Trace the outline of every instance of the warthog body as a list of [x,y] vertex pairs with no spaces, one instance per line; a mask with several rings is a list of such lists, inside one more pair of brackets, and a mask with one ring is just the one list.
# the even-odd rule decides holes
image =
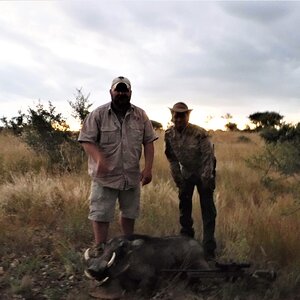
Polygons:
[[117,281],[123,290],[148,290],[154,288],[163,274],[163,269],[181,268],[198,269],[202,270],[210,268],[204,258],[203,247],[195,240],[191,238],[182,236],[158,237],[152,237],[143,235],[119,236],[112,239],[106,244],[103,254],[97,258],[89,258],[86,252],[85,258],[89,267],[86,272],[86,275],[97,280],[105,285],[112,281]]

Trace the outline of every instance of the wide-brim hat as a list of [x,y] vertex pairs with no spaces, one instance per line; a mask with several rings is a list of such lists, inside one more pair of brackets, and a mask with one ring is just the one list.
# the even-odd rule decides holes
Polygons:
[[127,78],[123,76],[120,76],[116,78],[112,81],[111,88],[113,91],[116,88],[119,83],[124,83],[127,87],[130,92],[131,88],[131,84],[128,78]]
[[174,105],[172,108],[169,108],[172,113],[175,112],[183,113],[184,112],[191,112],[192,110],[191,108],[190,110],[186,104],[182,102],[179,102],[175,104]]

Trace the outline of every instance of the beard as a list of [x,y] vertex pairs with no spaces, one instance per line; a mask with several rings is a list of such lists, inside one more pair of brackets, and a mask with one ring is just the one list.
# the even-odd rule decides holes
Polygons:
[[130,106],[130,97],[127,95],[116,95],[112,100],[113,107],[118,111],[127,111]]

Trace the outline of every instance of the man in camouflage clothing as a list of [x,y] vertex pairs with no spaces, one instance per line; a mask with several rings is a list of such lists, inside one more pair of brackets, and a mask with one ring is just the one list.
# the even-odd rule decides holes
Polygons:
[[210,141],[206,130],[198,126],[189,123],[190,110],[184,102],[178,102],[171,109],[173,126],[166,130],[165,135],[165,153],[170,164],[171,172],[173,178],[179,190],[179,206],[180,214],[181,234],[194,237],[193,221],[192,216],[192,198],[195,185],[199,194],[202,214],[203,230],[203,245],[205,253],[207,259],[213,259],[215,255],[216,244],[214,236],[215,228],[216,210],[213,199],[213,195],[215,187],[215,174],[216,160],[214,154],[214,148]]

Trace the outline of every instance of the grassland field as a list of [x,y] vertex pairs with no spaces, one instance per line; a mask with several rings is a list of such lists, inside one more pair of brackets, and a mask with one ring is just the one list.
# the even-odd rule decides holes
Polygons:
[[[86,159],[82,164],[81,171],[60,173],[46,171],[46,158],[33,152],[18,137],[2,132],[0,138],[0,299],[90,299],[88,295],[89,283],[82,275],[83,268],[81,258],[82,251],[93,243],[92,227],[87,218],[90,180],[87,174]],[[259,169],[253,169],[248,166],[247,159],[261,151],[265,145],[258,133],[211,131],[217,159],[217,184],[215,194],[217,213],[216,237],[218,246],[217,253],[218,259],[224,261],[251,262],[253,268],[273,269],[278,272],[278,279],[270,285],[254,289],[249,288],[242,282],[224,285],[216,292],[206,297],[198,293],[181,299],[300,299],[300,213],[294,210],[295,201],[290,194],[277,193],[267,188],[261,183],[262,173]],[[164,154],[163,130],[155,144],[155,157],[152,183],[142,188],[141,203],[141,215],[136,224],[136,232],[157,236],[174,235],[179,233],[177,192],[169,171],[169,166]],[[198,195],[195,190],[193,198],[193,215],[197,239],[201,241],[202,228]],[[111,224],[110,233],[111,237],[121,234],[117,220],[118,210],[116,209],[115,222]]]

